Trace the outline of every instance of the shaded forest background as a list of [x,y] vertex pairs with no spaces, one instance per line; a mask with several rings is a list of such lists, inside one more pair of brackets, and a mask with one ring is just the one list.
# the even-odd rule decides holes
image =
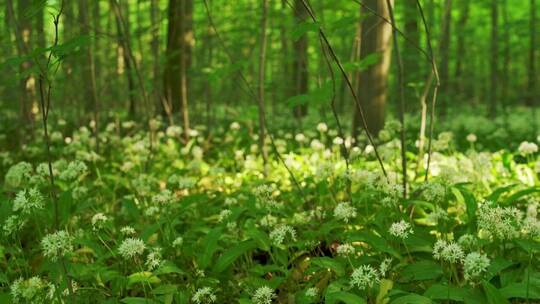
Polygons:
[[[53,80],[52,112],[61,112],[63,118],[72,119],[75,125],[93,120],[97,122],[117,116],[134,118],[161,115],[170,123],[182,125],[186,130],[192,125],[205,125],[209,132],[222,121],[237,119],[256,122],[262,111],[267,111],[267,123],[299,129],[310,121],[333,120],[330,107],[332,101],[345,126],[355,136],[361,122],[346,84],[335,65],[330,71],[318,30],[322,28],[356,91],[370,130],[375,136],[383,126],[386,116],[397,116],[400,84],[396,58],[392,51],[392,30],[386,0],[311,1],[309,11],[304,0],[221,1],[209,0],[158,0],[100,1],[65,1],[58,29],[59,43],[53,50],[62,64],[52,64],[48,72]],[[425,113],[436,83],[429,57],[431,44],[440,80],[437,104],[437,116],[451,118],[452,113],[471,107],[478,113],[492,118],[504,115],[512,105],[532,107],[538,103],[537,42],[538,38],[537,5],[535,0],[508,1],[421,0],[426,22],[424,27],[416,0],[401,0],[394,4],[399,52],[402,58],[406,113]],[[0,35],[2,71],[0,75],[0,105],[3,109],[2,127],[11,132],[31,131],[38,122],[39,105],[38,76],[55,37],[53,18],[61,5],[59,0],[2,0]]]

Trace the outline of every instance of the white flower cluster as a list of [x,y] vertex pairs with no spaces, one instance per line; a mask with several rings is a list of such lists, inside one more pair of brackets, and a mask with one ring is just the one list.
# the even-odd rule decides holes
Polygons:
[[342,220],[347,223],[351,219],[355,218],[357,214],[356,208],[352,206],[349,202],[340,202],[334,209],[334,215],[337,219]]
[[310,287],[305,291],[305,295],[310,298],[314,298],[318,297],[319,293],[319,289],[316,287]]
[[290,240],[295,241],[296,241],[296,232],[294,228],[288,225],[283,224],[278,227],[277,227],[272,231],[270,232],[269,236],[272,241],[275,245],[279,245],[283,244],[288,234],[290,236]]
[[397,222],[393,223],[389,229],[389,233],[393,236],[401,239],[405,239],[409,237],[409,235],[413,234],[413,230],[410,224],[406,222],[403,220],[399,221],[401,222]]
[[202,304],[215,303],[217,300],[217,298],[213,291],[210,287],[202,287],[204,288],[199,288],[192,297],[192,301],[197,304]]
[[59,257],[62,257],[69,253],[73,252],[73,239],[66,230],[61,230],[54,233],[46,235],[41,241],[41,245],[44,252],[44,255],[54,261],[58,260]]
[[52,303],[54,298],[56,289],[54,285],[41,279],[41,278],[35,276],[23,281],[23,277],[18,279],[13,282],[10,288],[13,303],[34,303],[39,304]]
[[477,252],[471,252],[465,257],[463,265],[464,273],[464,277],[468,282],[477,278],[486,271],[490,264],[489,258],[484,254]]
[[373,287],[374,284],[380,282],[379,272],[370,265],[362,265],[355,269],[351,275],[350,281],[351,285],[356,287],[362,290]]
[[425,184],[423,188],[422,194],[425,199],[429,202],[434,202],[434,203],[442,201],[446,195],[446,188],[443,184],[434,182],[430,182]]
[[81,161],[76,160],[69,163],[66,169],[61,172],[59,176],[60,179],[68,181],[72,181],[82,176],[87,171],[87,167],[85,163]]
[[477,136],[473,133],[471,133],[466,136],[466,140],[471,143],[473,143],[477,141]]
[[146,247],[144,243],[141,239],[133,238],[127,238],[120,245],[118,250],[121,256],[126,259],[131,259],[136,257],[142,255]]
[[525,141],[521,143],[518,148],[519,153],[526,156],[527,155],[533,154],[537,152],[538,152],[538,146],[534,143]]
[[152,197],[152,201],[154,204],[163,205],[169,204],[175,201],[175,198],[173,194],[170,190],[166,189],[164,189],[159,193],[155,195]]
[[102,228],[105,223],[107,222],[108,218],[105,214],[101,213],[97,213],[92,217],[91,221],[93,229],[93,230],[97,230]]
[[341,256],[350,256],[355,254],[355,247],[350,244],[340,244],[336,249],[337,254]]
[[228,218],[232,215],[232,211],[228,209],[225,209],[221,211],[218,217],[218,221],[221,222],[227,222]]
[[175,239],[172,244],[173,247],[175,248],[180,247],[182,246],[184,241],[183,239],[184,238],[180,236],[176,238]]
[[29,214],[36,210],[44,208],[44,201],[43,197],[37,188],[33,188],[29,190],[22,190],[18,192],[14,200],[13,205],[13,211],[19,211],[24,214]]
[[254,293],[252,297],[252,302],[255,304],[272,304],[273,299],[277,297],[273,289],[267,286],[262,286],[257,289]]
[[5,176],[5,183],[7,187],[17,188],[21,186],[28,181],[31,177],[32,167],[29,163],[25,162],[20,162],[15,165],[10,167],[8,171]]
[[124,235],[132,235],[136,234],[136,232],[134,228],[130,226],[125,226],[121,228],[120,232]]
[[501,206],[492,207],[490,203],[486,202],[480,206],[477,212],[478,228],[482,231],[495,238],[502,240],[507,240],[512,239],[518,236],[521,226],[522,213],[517,208],[511,207],[499,207]]
[[148,255],[145,263],[148,268],[149,272],[159,267],[161,264],[163,260],[162,259],[161,248],[155,248],[151,250],[151,251]]
[[463,250],[459,244],[452,242],[447,242],[443,240],[438,240],[435,244],[433,248],[433,255],[436,260],[442,260],[451,263],[457,263],[462,261],[465,255]]

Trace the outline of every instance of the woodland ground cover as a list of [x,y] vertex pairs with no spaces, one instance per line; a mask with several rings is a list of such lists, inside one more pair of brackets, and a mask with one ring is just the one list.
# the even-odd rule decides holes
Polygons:
[[[540,299],[540,276],[538,260],[540,225],[537,214],[540,166],[537,127],[525,120],[513,120],[502,129],[503,120],[481,125],[462,123],[479,117],[465,114],[451,124],[441,124],[433,142],[429,179],[425,181],[427,159],[414,147],[408,150],[408,197],[403,199],[398,135],[399,123],[389,120],[376,142],[387,176],[382,173],[372,147],[362,136],[354,146],[350,138],[340,138],[335,127],[313,122],[301,134],[282,128],[265,142],[271,158],[265,171],[256,133],[243,121],[224,123],[213,137],[208,137],[204,127],[190,129],[188,142],[184,142],[182,128],[155,119],[150,122],[150,133],[141,123],[110,117],[100,133],[98,154],[92,125],[82,126],[60,119],[50,127],[52,166],[56,189],[50,197],[50,177],[43,139],[38,138],[15,151],[0,151],[3,190],[1,194],[0,302],[27,303],[322,303],[538,303]],[[517,109],[509,114],[510,118],[528,113]]]

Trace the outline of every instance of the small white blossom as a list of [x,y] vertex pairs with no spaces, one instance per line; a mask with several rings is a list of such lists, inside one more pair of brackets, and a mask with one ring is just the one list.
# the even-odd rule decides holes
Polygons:
[[197,304],[202,304],[215,303],[217,300],[217,298],[213,291],[210,287],[202,287],[204,288],[199,288],[192,297],[192,301]]
[[119,247],[118,251],[119,251],[120,255],[125,259],[131,259],[136,257],[142,255],[146,247],[144,243],[141,239],[133,238],[128,238],[123,241]]
[[472,252],[467,255],[464,260],[464,276],[467,281],[469,281],[479,277],[483,273],[486,271],[490,264],[489,258],[484,254],[476,252]]
[[349,202],[341,202],[335,207],[334,211],[334,215],[337,219],[342,220],[347,223],[349,220],[355,218],[357,214],[356,208],[352,206]]
[[94,231],[102,227],[104,223],[108,220],[107,216],[102,213],[98,213],[94,215],[91,220]]
[[148,255],[145,263],[148,268],[150,271],[155,269],[160,265],[162,261],[161,248],[154,248]]
[[272,304],[273,299],[276,298],[276,294],[275,294],[274,290],[267,286],[263,286],[258,288],[255,292],[252,297],[252,301],[256,304]]
[[406,222],[403,220],[399,221],[401,222],[396,222],[392,224],[389,230],[389,233],[395,237],[402,239],[406,239],[411,234],[413,234],[413,230],[410,224]]
[[337,254],[341,256],[347,256],[354,255],[355,253],[355,247],[350,244],[340,244],[336,249]]
[[363,290],[369,287],[370,289],[376,283],[380,281],[379,273],[372,266],[368,265],[362,265],[355,269],[351,275],[350,281],[351,285]]
[[534,143],[525,141],[521,143],[518,148],[519,153],[526,156],[527,155],[533,154],[537,152],[538,152],[538,146]]
[[296,232],[294,228],[288,225],[281,225],[273,230],[270,234],[269,236],[272,241],[275,245],[279,245],[283,244],[288,234],[290,236],[291,241],[296,241]]
[[442,260],[451,263],[455,263],[460,262],[464,259],[464,254],[463,250],[459,244],[452,242],[447,242],[443,240],[438,240],[435,244],[433,250],[433,255],[436,260]]
[[468,134],[466,138],[466,139],[468,142],[473,143],[477,141],[477,136],[475,134],[471,133],[472,134]]
[[318,297],[319,293],[319,291],[317,287],[311,287],[306,290],[305,295],[310,298],[314,298]]
[[44,255],[54,261],[58,260],[58,258],[64,256],[69,253],[73,252],[73,239],[66,230],[61,230],[54,233],[46,235],[42,240],[41,245],[44,252]]
[[125,235],[132,235],[136,234],[136,233],[135,229],[130,226],[125,226],[121,228],[121,233]]
[[322,122],[317,125],[317,130],[322,133],[324,133],[328,131],[328,125],[327,127],[326,123]]

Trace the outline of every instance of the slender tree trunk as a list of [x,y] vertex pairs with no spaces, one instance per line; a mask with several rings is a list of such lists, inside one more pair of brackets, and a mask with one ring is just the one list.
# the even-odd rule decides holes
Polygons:
[[530,39],[529,53],[528,74],[527,96],[526,101],[528,106],[533,106],[537,97],[536,90],[536,46],[536,22],[537,24],[536,15],[536,0],[530,0],[530,31],[529,35]]
[[[32,32],[32,25],[29,19],[25,15],[25,11],[30,7],[31,3],[29,0],[18,0],[17,13],[16,17],[12,0],[7,0],[7,6],[8,16],[15,29],[15,36],[18,55],[23,56],[29,54]],[[28,71],[32,68],[32,61],[25,61],[20,64],[19,68],[20,74],[25,75],[19,82],[19,107],[21,120],[28,126],[33,126],[34,118],[33,119],[32,107],[34,103],[35,78],[30,75],[26,75]]]
[[[308,58],[307,54],[308,42],[307,32],[293,42],[293,57],[292,55],[293,63],[293,77],[292,82],[294,87],[293,95],[297,95],[306,94],[308,90]],[[297,22],[305,22],[307,19],[307,13],[302,3],[303,0],[294,0],[294,14]],[[308,108],[306,103],[294,107],[294,115],[299,121],[307,115]]]
[[464,76],[464,63],[467,59],[466,37],[467,29],[467,25],[469,18],[470,0],[460,0],[460,14],[458,22],[456,26],[458,26],[462,29],[457,32],[456,62],[454,75],[455,83],[455,90],[456,94],[463,97],[465,95],[465,91],[466,83],[472,79]]
[[[87,113],[93,113],[92,118],[94,121],[94,130],[93,130],[96,142],[96,150],[99,151],[99,106],[96,88],[96,81],[94,59],[94,54],[92,46],[88,46],[86,49],[84,61],[81,68],[83,74],[85,98],[85,106]],[[90,35],[90,26],[88,14],[89,11],[88,0],[79,0],[79,13],[80,35]]]
[[504,44],[503,49],[503,58],[501,78],[501,104],[505,111],[505,116],[507,113],[506,109],[509,102],[509,98],[508,94],[510,74],[510,37],[509,25],[508,6],[508,0],[503,0],[502,7],[503,29],[504,27],[502,40]]
[[439,46],[439,52],[440,62],[439,66],[440,88],[440,95],[441,115],[446,115],[449,99],[449,88],[451,87],[449,81],[449,62],[451,34],[451,24],[452,0],[444,0],[444,8],[442,22],[442,29],[441,38]]
[[169,0],[169,10],[168,14],[167,45],[166,54],[167,62],[164,75],[164,92],[167,102],[167,106],[165,110],[180,111],[182,116],[185,138],[187,141],[187,134],[189,127],[188,92],[187,70],[191,62],[191,49],[193,41],[192,24],[192,12],[193,4],[191,0]]
[[266,57],[267,39],[267,27],[268,5],[268,0],[262,0],[262,12],[260,28],[261,28],[260,39],[259,67],[258,76],[258,104],[259,126],[259,147],[263,158],[264,166],[264,174],[267,175],[268,165],[268,157],[265,145],[266,136],[265,113],[265,89],[264,91]]
[[[357,91],[360,102],[365,112],[365,116],[369,131],[372,135],[376,136],[383,127],[385,119],[385,111],[387,96],[389,70],[391,58],[391,42],[392,28],[387,22],[381,22],[377,16],[370,14],[362,18],[361,31],[361,45],[360,58],[363,59],[370,55],[377,53],[379,57],[379,61],[358,74],[358,82]],[[385,0],[369,0],[364,2],[367,6],[376,11],[380,15],[389,20],[389,14]],[[353,121],[353,138],[356,138],[361,127],[361,116],[356,109]]]
[[[418,14],[416,6],[416,0],[407,0],[402,2],[405,21],[404,30],[409,42],[403,42],[402,52],[403,54],[403,61],[405,73],[405,83],[408,84],[409,89],[405,91],[406,100],[412,101],[420,99],[420,95],[418,83],[424,78],[420,64],[421,63],[420,56],[416,48],[420,47],[420,35],[418,25]],[[409,102],[407,104],[407,110],[417,103]],[[399,1],[396,5],[400,4]]]
[[499,70],[498,66],[499,62],[498,58],[499,56],[499,45],[498,22],[498,1],[491,1],[491,45],[490,68],[490,83],[489,94],[490,98],[489,113],[492,118],[496,117],[498,102],[498,93],[497,95],[498,87],[498,78]]
[[160,54],[159,50],[160,46],[159,32],[160,28],[160,19],[159,12],[160,14],[159,4],[159,0],[151,0],[150,3],[151,34],[151,48],[153,60],[153,64],[152,75],[153,90],[155,101],[155,105],[156,109],[160,109],[162,103],[161,88],[161,84],[160,80],[161,76],[160,59]]

